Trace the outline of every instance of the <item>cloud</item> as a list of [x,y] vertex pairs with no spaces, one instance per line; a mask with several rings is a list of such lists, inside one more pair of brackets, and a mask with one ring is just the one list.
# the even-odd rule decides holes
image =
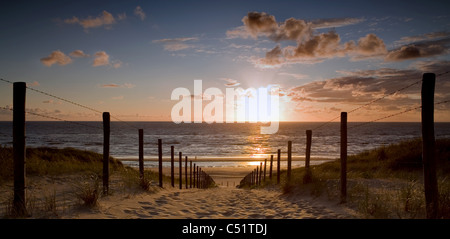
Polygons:
[[89,57],[89,55],[84,53],[82,50],[76,50],[72,52],[69,54],[69,55],[73,57]]
[[449,53],[450,37],[445,39],[435,40],[423,41],[406,45],[396,49],[389,51],[385,58],[386,61],[400,61],[418,58],[429,57],[447,54]]
[[246,39],[251,37],[252,36],[248,30],[247,32],[246,26],[240,26],[238,27],[234,28],[236,29],[228,30],[226,31],[227,39],[243,38]]
[[[58,50],[54,51],[48,56],[40,59],[41,63],[49,67],[55,64],[62,65],[66,65],[72,62],[72,58],[71,58],[62,52]],[[122,66],[123,62],[119,60],[110,60],[110,56],[104,51],[98,51],[92,56],[94,59],[92,65],[93,67],[102,66],[110,66],[114,68],[118,68]],[[90,55],[85,53],[81,50],[73,50],[69,55],[75,58],[86,58],[91,57]]]
[[[100,15],[96,17],[88,16],[89,17],[83,19],[79,19],[79,18],[74,16],[74,17],[67,19],[64,20],[64,23],[69,24],[77,24],[81,25],[84,29],[101,27],[102,26],[110,27],[112,24],[116,23],[114,16],[110,13],[104,10]],[[119,19],[124,19],[123,15],[120,15]]]
[[395,42],[397,43],[406,44],[414,42],[426,41],[433,40],[441,39],[450,37],[450,32],[442,31],[438,32],[433,32],[420,35],[403,37],[399,40]]
[[121,85],[113,83],[109,83],[111,84],[104,84],[99,87],[104,88],[133,88],[136,86],[133,84],[129,83],[125,83]]
[[127,17],[126,13],[121,13],[123,14],[118,14],[117,17],[118,20],[125,20]]
[[221,78],[221,80],[228,82],[225,84],[224,85],[228,87],[230,87],[239,86],[240,84],[241,83],[237,82],[238,81],[233,79],[227,78]]
[[146,18],[146,15],[143,10],[140,6],[137,6],[134,11],[134,14],[139,17],[142,21]]
[[[450,61],[429,61],[414,64],[411,69],[404,69],[382,68],[373,70],[347,71],[339,71],[342,76],[321,81],[316,81],[292,88],[287,90],[287,94],[291,99],[291,101],[299,103],[310,102],[330,104],[330,103],[339,104],[345,106],[346,110],[350,110],[384,96],[387,94],[391,94],[382,100],[376,102],[374,106],[381,107],[385,110],[392,109],[390,110],[409,107],[420,102],[420,84],[408,88],[402,91],[392,94],[398,90],[420,80],[424,72],[431,72],[440,73],[446,71],[450,66]],[[436,80],[436,87],[437,91],[435,97],[436,102],[448,99],[450,96],[450,85],[443,81]]]
[[34,81],[31,83],[26,83],[27,87],[32,87],[41,85],[38,83],[40,82]]
[[178,51],[195,47],[192,45],[184,43],[188,41],[194,41],[199,39],[197,38],[192,37],[190,38],[180,38],[166,39],[154,40],[153,43],[162,43],[164,47],[164,50],[171,51]]
[[72,62],[72,59],[68,56],[66,55],[62,52],[58,50],[54,51],[48,56],[40,59],[41,63],[49,67],[55,64],[62,65],[60,66],[66,65]]
[[94,60],[92,66],[96,67],[99,66],[105,66],[110,64],[109,59],[109,55],[104,51],[99,51],[94,54]]
[[331,18],[329,19],[323,19],[313,20],[312,23],[312,28],[316,29],[331,28],[343,27],[345,26],[357,24],[366,20],[362,18]]
[[100,86],[103,88],[118,88],[121,86],[117,84],[111,83],[112,84],[106,84]]
[[316,63],[330,58],[351,56],[355,59],[380,56],[387,53],[386,47],[382,39],[373,34],[368,34],[357,41],[359,42],[350,41],[345,43],[341,43],[341,37],[333,30],[323,33],[318,33],[315,29],[340,27],[359,23],[365,19],[355,18],[343,18],[321,19],[310,22],[300,19],[290,18],[281,23],[276,22],[275,17],[266,13],[250,12],[247,16],[243,17],[242,21],[244,25],[231,31],[227,31],[227,38],[235,38],[239,37],[246,38],[251,37],[255,39],[261,36],[266,37],[275,42],[286,41],[295,42],[296,46],[288,46],[283,48],[279,45],[267,52],[264,58],[256,59],[251,59],[255,66],[262,68],[268,68],[279,67],[285,64],[300,63]]

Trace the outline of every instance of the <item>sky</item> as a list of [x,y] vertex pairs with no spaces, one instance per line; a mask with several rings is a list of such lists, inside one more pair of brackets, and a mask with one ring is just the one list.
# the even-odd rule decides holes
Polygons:
[[[202,80],[203,90],[213,87],[225,92],[227,88],[255,88],[273,86],[279,87],[280,121],[327,121],[339,115],[343,111],[350,111],[388,94],[385,98],[349,114],[348,121],[368,121],[404,111],[420,105],[420,83],[394,94],[390,94],[421,79],[424,72],[444,73],[450,70],[450,17],[448,1],[181,1],[0,1],[0,78],[12,82],[25,81],[28,86],[103,112],[108,112],[124,121],[171,121],[171,110],[178,101],[171,99],[172,91],[181,87],[194,92],[194,80]],[[73,121],[92,121],[101,120],[100,114],[28,89],[27,94],[27,111]],[[435,102],[450,100],[450,73],[436,78]],[[12,85],[2,81],[0,85],[0,107],[12,108]],[[450,103],[436,105],[435,121],[450,121]],[[420,109],[386,119],[386,121],[420,121]],[[13,117],[9,110],[0,110],[0,120],[10,121]],[[30,114],[28,120],[49,120]],[[202,107],[209,103],[205,100]]]

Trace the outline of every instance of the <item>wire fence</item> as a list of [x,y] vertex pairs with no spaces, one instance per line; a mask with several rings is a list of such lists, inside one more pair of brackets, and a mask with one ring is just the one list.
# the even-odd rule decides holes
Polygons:
[[[350,114],[360,110],[367,107],[388,97],[396,94],[412,87],[418,85],[422,82],[422,79],[419,80],[414,82],[410,84],[393,91],[389,93],[383,94],[382,96],[368,102],[351,110],[347,111],[347,114]],[[421,108],[421,106],[410,108],[409,108],[403,111],[395,113],[385,116],[366,122],[364,122],[355,126],[349,127],[349,129],[358,127],[390,118],[396,116],[404,114]],[[313,131],[317,130],[338,119],[342,116],[339,115],[327,121],[312,129]],[[436,74],[436,77],[447,75],[450,71],[446,71],[439,74]],[[438,105],[448,103],[450,100],[446,100],[435,103],[435,105]]]
[[[383,100],[389,97],[404,91],[418,85],[423,81],[420,79],[397,89],[386,93],[366,103],[364,103],[346,112],[350,115],[362,110]],[[67,123],[72,125],[81,126],[91,129],[101,130],[103,126],[99,126],[81,122],[69,120],[51,113],[43,112],[38,112],[31,110],[26,110],[27,114],[53,121],[58,121]],[[79,103],[73,100],[67,99],[56,94],[36,89],[30,86],[25,87],[33,92],[59,100],[99,115],[105,112],[84,104]],[[375,122],[383,121],[387,119],[420,109],[420,106],[413,106],[398,112],[378,117],[372,120],[366,122],[362,122],[349,127],[349,129],[353,129],[368,125]],[[111,119],[121,123],[120,127],[124,126],[134,130],[139,130],[140,128],[149,129],[142,126],[142,124],[138,126],[134,123],[124,120],[113,114],[110,114]],[[336,121],[341,117],[338,115],[326,121],[311,129],[314,132],[322,130],[329,124]],[[435,75],[437,77],[450,76],[450,71],[446,71]],[[0,110],[12,112],[13,108],[5,106],[0,108]],[[115,134],[126,137],[127,135],[122,131],[114,131]],[[435,105],[445,104],[449,102],[449,100],[445,100],[435,103]],[[4,79],[0,79],[2,81],[9,84],[13,84],[13,82]],[[338,128],[332,127],[326,127],[327,130],[335,130]],[[6,136],[6,133],[2,132],[1,135]]]

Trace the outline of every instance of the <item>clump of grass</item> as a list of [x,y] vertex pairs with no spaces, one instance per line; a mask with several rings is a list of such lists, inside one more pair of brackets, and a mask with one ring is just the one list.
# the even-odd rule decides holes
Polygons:
[[49,212],[55,215],[57,215],[57,211],[56,194],[56,190],[53,190],[53,192],[44,196],[44,202],[43,209],[47,212]]
[[100,177],[97,175],[93,174],[88,176],[83,180],[76,185],[75,186],[75,195],[82,203],[82,205],[89,207],[94,207],[98,205],[98,201],[100,193]]
[[371,218],[389,218],[390,212],[389,206],[384,201],[389,200],[389,196],[385,194],[382,192],[378,193],[374,193],[370,191],[368,187],[365,187],[363,191],[362,199],[357,201],[359,211],[363,213],[366,217]]

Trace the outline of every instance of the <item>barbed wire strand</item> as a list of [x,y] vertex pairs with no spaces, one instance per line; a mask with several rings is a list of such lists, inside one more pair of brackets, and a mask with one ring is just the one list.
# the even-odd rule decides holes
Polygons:
[[[99,129],[104,129],[101,127],[97,126],[89,125],[82,123],[74,121],[71,121],[67,120],[52,116],[46,115],[41,114],[29,111],[25,111],[26,114],[34,115],[37,116],[49,119],[66,122],[67,123],[74,124],[87,127]],[[8,110],[13,111],[13,108],[4,107],[0,107],[0,109],[4,110]]]
[[[348,114],[356,111],[368,106],[385,98],[407,89],[413,86],[422,82],[422,78],[421,80],[415,82],[411,84],[394,91],[388,94],[383,95],[383,96],[373,100],[361,106],[354,108],[354,109],[347,112]],[[316,130],[330,123],[339,118],[340,118],[340,115],[316,127],[311,130]]]
[[[366,122],[350,127],[348,127],[348,129],[352,129],[355,128],[368,124],[382,120],[393,117],[399,115],[415,110],[422,108],[422,106],[418,106],[416,107],[410,108],[406,110],[396,113],[379,118]],[[450,100],[446,100],[444,101],[438,102],[433,105],[438,105],[448,103],[450,102]]]
[[401,88],[395,91],[378,98],[367,103],[354,109],[347,112],[349,114],[356,111],[368,106],[389,96],[393,95],[397,93],[407,89],[413,86],[422,82],[422,78],[421,80],[415,82],[407,86]]
[[[65,99],[61,97],[39,90],[35,89],[31,87],[27,86],[27,89],[29,89],[38,93],[57,99],[74,105],[80,107],[84,108],[99,114],[102,114],[103,112],[98,110],[91,107],[86,106],[75,102],[70,100]],[[122,120],[115,116],[111,114],[110,113],[110,117],[117,120],[127,124],[129,126],[135,129],[139,129],[136,127],[135,127],[127,122]],[[13,82],[3,79],[0,78],[0,80],[8,83],[13,84]]]
[[447,71],[436,75],[436,77],[437,77],[450,73],[450,71]]
[[[26,88],[41,94],[57,99],[74,105],[80,107],[84,108],[97,113],[102,114],[102,112],[98,110],[92,108],[75,102],[70,100],[65,99],[61,97],[48,93],[43,91],[32,88],[33,87],[26,86]],[[8,83],[13,84],[13,82],[7,80],[1,79],[0,80]]]

